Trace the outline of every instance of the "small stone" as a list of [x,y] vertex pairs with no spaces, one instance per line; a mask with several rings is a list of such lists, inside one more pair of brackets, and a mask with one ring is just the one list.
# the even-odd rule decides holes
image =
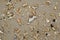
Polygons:
[[55,31],[56,30],[53,26],[52,29],[53,30]]
[[55,19],[53,19],[53,22],[55,22]]
[[38,8],[39,4],[35,4],[31,7],[35,10]]
[[32,10],[31,12],[35,17],[36,15],[36,11]]
[[23,36],[23,40],[24,39],[27,37]]
[[36,32],[39,33],[39,31]]
[[57,32],[53,32],[56,34],[57,34]]
[[57,6],[55,4],[54,9],[55,10],[57,10]]
[[21,24],[21,19],[19,18],[18,17],[17,22],[20,26]]
[[49,33],[45,33],[46,36],[50,36],[50,34]]
[[55,31],[54,25],[52,24],[50,24],[51,28],[51,29]]
[[48,24],[50,22],[47,18],[46,20]]
[[48,34],[49,33],[46,33],[46,37]]
[[28,5],[29,4],[25,3],[21,6],[23,7],[27,7]]
[[60,32],[59,31],[55,31],[54,34],[57,34],[55,35],[60,34]]
[[1,38],[0,40],[2,40]]
[[31,8],[36,9],[38,8],[33,6],[33,7]]
[[21,11],[20,7],[19,8],[18,7],[16,11],[19,15],[21,12]]
[[0,15],[3,16],[5,16],[5,14]]
[[51,28],[54,27],[52,24],[50,24]]
[[0,29],[0,33],[4,33],[1,31]]
[[17,39],[17,35],[15,33],[14,38],[15,39]]
[[46,1],[45,4],[49,6],[51,3],[50,1]]
[[31,7],[32,6],[28,6],[30,10]]

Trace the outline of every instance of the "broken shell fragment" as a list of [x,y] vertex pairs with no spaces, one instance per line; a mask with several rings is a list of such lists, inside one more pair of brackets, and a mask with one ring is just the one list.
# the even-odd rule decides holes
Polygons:
[[57,10],[57,6],[55,4],[54,9],[55,10]]
[[1,38],[0,40],[2,40]]
[[50,22],[47,18],[46,20],[48,24]]
[[30,24],[35,18],[36,20],[36,16],[31,17],[33,18],[29,18],[28,22],[29,21]]
[[60,32],[59,31],[55,31],[54,33],[55,35],[60,34]]
[[16,12],[20,14],[21,10],[19,7],[16,11]]
[[21,24],[21,19],[19,18],[18,17],[17,21],[20,26]]
[[29,4],[25,3],[21,6],[23,7],[27,7],[28,5]]
[[53,30],[55,31],[56,30],[53,26],[52,29]]
[[50,36],[50,33],[46,32],[45,34],[46,36]]
[[36,9],[38,8],[34,6],[31,8]]
[[38,8],[38,4],[35,5],[31,7],[35,10]]
[[51,3],[50,1],[46,1],[45,4],[49,6]]
[[0,29],[0,33],[4,33],[1,31]]

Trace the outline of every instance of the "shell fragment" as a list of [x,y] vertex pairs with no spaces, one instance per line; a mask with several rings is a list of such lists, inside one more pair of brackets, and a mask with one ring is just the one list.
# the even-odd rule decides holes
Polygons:
[[1,31],[0,29],[0,33],[4,33]]
[[37,17],[35,16],[31,17],[33,18],[29,18],[29,23],[30,23]]

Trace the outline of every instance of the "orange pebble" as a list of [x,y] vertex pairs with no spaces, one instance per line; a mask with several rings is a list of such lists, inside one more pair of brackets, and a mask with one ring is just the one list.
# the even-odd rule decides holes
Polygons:
[[17,22],[20,24],[21,23],[21,19],[19,18],[18,17]]

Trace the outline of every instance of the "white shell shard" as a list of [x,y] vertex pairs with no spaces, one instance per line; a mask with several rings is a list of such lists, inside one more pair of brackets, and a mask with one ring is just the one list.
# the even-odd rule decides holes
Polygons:
[[52,29],[55,30],[54,26]]
[[1,40],[1,39],[0,38],[0,40]]
[[55,35],[60,34],[60,32],[56,31],[54,33]]
[[37,7],[32,7],[33,9],[37,9]]
[[36,17],[36,16],[31,17],[33,18],[29,18],[29,23],[33,21]]
[[21,6],[26,7],[29,5],[26,3]]
[[4,33],[1,31],[0,29],[0,33]]
[[50,22],[47,18],[46,20],[48,24]]

